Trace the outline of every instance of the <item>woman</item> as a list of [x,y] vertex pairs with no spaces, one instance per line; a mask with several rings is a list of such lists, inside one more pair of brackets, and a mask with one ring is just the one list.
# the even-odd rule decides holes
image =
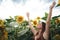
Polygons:
[[34,35],[34,40],[49,40],[49,31],[50,21],[52,14],[52,10],[55,5],[55,3],[54,1],[50,7],[49,12],[48,18],[47,16],[46,25],[44,22],[38,23],[37,28],[39,30],[35,30],[30,21],[29,17],[29,13],[27,13],[28,23],[29,21],[29,27]]

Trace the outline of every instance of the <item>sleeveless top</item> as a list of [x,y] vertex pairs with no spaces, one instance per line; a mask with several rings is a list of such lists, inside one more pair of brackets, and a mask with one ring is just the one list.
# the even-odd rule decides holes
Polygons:
[[[40,35],[42,36],[36,39],[37,40],[45,40],[43,36],[43,34]],[[34,40],[35,40],[35,36],[39,35],[39,33],[38,31],[34,37]]]

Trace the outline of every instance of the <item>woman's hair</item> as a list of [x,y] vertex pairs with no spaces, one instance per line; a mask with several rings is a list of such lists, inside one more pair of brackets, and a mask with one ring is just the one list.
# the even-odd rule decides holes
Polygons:
[[42,32],[46,31],[45,30],[46,23],[42,22]]

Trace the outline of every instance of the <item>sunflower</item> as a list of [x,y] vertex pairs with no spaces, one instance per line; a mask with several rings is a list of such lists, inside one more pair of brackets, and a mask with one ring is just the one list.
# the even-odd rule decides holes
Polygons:
[[4,29],[6,28],[1,28],[0,26],[0,33],[3,33],[1,34],[0,35],[0,40],[7,40],[8,38],[8,32]]
[[60,4],[60,0],[58,0],[58,4]]
[[38,17],[35,19],[39,20],[42,18]]
[[4,31],[4,35],[5,39],[8,39],[8,32],[6,31]]
[[55,40],[60,40],[60,35],[58,34],[57,33],[54,37]]
[[17,16],[16,20],[18,23],[22,23],[23,21],[23,16]]
[[60,24],[60,17],[58,17],[59,22]]
[[55,23],[58,24],[59,22],[58,18],[57,20],[56,18]]
[[56,7],[60,6],[60,0],[58,0],[58,3]]
[[4,21],[2,20],[0,20],[0,27],[4,28]]
[[34,20],[33,23],[34,26],[37,26],[37,22],[38,24],[37,20]]
[[38,17],[36,18],[37,22],[40,22],[40,19],[42,18]]

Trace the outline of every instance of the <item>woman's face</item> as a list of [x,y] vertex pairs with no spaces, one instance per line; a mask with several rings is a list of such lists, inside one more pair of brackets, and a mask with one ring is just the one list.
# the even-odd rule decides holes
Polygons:
[[37,26],[38,29],[42,29],[42,23],[39,23]]

